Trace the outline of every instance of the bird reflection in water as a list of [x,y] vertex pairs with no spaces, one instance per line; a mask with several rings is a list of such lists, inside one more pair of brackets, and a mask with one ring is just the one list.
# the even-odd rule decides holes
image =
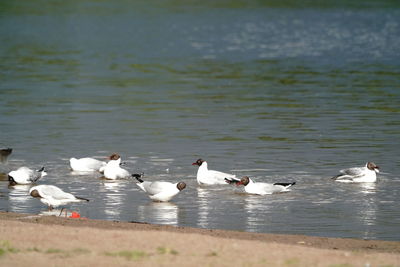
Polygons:
[[150,202],[144,205],[138,207],[138,214],[141,221],[157,224],[174,225],[178,225],[178,220],[179,208],[176,204],[169,202]]
[[15,185],[13,186],[9,186],[9,195],[10,211],[15,212],[29,212],[30,205],[28,204],[32,203],[32,199],[30,195],[29,194],[29,189],[33,186],[31,185]]
[[269,217],[265,215],[269,213],[271,206],[270,199],[265,196],[244,194],[244,203],[245,201],[244,208],[246,215],[247,220],[246,230],[254,232],[258,230],[260,225],[264,225],[267,223],[265,219]]
[[375,232],[373,228],[375,227],[377,218],[376,212],[377,214],[376,193],[376,183],[362,183],[355,185],[361,188],[360,189],[362,200],[360,207],[358,211],[359,217],[364,227],[363,234],[363,239],[373,239],[377,238],[372,234]]
[[127,184],[126,181],[121,181],[115,180],[117,181],[106,181],[103,183],[104,189],[104,194],[102,198],[104,201],[105,206],[105,210],[104,211],[107,218],[108,219],[116,219],[120,216],[124,197],[125,197],[126,193],[126,188]]
[[197,226],[203,228],[208,228],[209,226],[209,217],[210,209],[211,209],[209,201],[210,197],[212,197],[209,189],[205,188],[198,187],[197,190],[198,198],[197,196],[198,210],[198,219]]
[[355,184],[360,187],[362,193],[367,194],[375,194],[376,192],[376,183],[362,183],[358,184]]

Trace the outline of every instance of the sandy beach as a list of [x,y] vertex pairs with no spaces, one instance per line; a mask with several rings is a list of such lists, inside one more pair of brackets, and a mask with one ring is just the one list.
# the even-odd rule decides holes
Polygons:
[[0,211],[0,266],[27,266],[32,264],[50,266],[127,266],[138,264],[142,266],[400,266],[400,242],[312,237],[308,236],[264,234],[229,231],[155,225],[142,223],[79,219],[51,216],[38,216],[30,214],[19,214]]

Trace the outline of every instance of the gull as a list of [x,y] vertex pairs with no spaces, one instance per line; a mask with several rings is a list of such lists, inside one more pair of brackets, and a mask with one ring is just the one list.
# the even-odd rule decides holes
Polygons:
[[153,201],[166,202],[170,200],[186,187],[186,184],[183,182],[173,183],[161,181],[157,181],[151,182],[142,180],[140,175],[133,175],[138,181],[137,186],[147,193],[148,195]]
[[333,177],[331,178],[338,182],[351,183],[371,183],[376,182],[377,178],[376,177],[376,173],[379,173],[379,168],[375,163],[371,162],[367,162],[365,166],[363,167],[356,167],[340,170],[340,174]]
[[121,158],[119,154],[112,154],[109,158],[110,160],[104,168],[104,177],[107,179],[114,180],[122,178],[127,178],[131,176],[129,172],[126,170],[120,167],[121,163]]
[[104,167],[106,166],[106,162],[102,161],[92,158],[87,157],[78,159],[73,157],[74,158],[70,158],[70,166],[73,171],[89,172],[93,171],[97,171],[101,172]]
[[199,185],[209,185],[222,184],[226,184],[225,180],[223,179],[228,178],[233,179],[238,181],[240,180],[236,178],[236,175],[220,172],[221,171],[208,170],[208,165],[206,161],[201,159],[199,159],[195,162],[191,164],[194,165],[198,165],[199,167],[197,173],[197,181]]
[[7,161],[8,156],[12,153],[12,149],[11,148],[8,148],[4,149],[0,149],[0,163],[1,161],[3,163]]
[[58,187],[53,185],[40,185],[31,187],[29,193],[32,197],[39,198],[41,202],[47,205],[50,210],[61,205],[64,205],[72,202],[89,201],[88,199],[83,198],[75,196],[70,193],[65,192]]
[[227,178],[225,181],[226,183],[240,185],[244,185],[245,191],[247,193],[251,194],[264,195],[276,193],[287,192],[291,190],[288,188],[296,184],[295,182],[287,183],[272,183],[274,184],[258,182],[260,183],[255,182],[247,176],[243,176],[240,181],[235,180]]
[[35,171],[27,167],[20,167],[20,168],[14,171],[9,172],[8,175],[9,184],[11,185],[24,184],[22,185],[31,184],[36,182],[42,177],[47,175],[46,171],[45,173],[45,168],[43,167],[40,169]]

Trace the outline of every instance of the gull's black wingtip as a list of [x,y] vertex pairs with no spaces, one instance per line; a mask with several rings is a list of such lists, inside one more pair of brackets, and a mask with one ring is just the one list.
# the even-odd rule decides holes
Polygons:
[[296,184],[296,182],[292,182],[290,183],[274,183],[274,185],[282,185],[280,186],[288,187],[292,186]]
[[224,178],[224,181],[229,184],[233,183],[233,180],[230,180],[226,178]]
[[144,173],[140,173],[142,174],[132,174],[131,176],[141,183],[145,182],[140,178],[144,176]]

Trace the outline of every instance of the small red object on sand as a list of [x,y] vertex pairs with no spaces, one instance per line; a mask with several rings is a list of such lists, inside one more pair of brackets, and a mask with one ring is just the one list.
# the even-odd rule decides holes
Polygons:
[[70,218],[80,218],[81,217],[79,213],[77,212],[72,212],[72,216],[71,214]]

